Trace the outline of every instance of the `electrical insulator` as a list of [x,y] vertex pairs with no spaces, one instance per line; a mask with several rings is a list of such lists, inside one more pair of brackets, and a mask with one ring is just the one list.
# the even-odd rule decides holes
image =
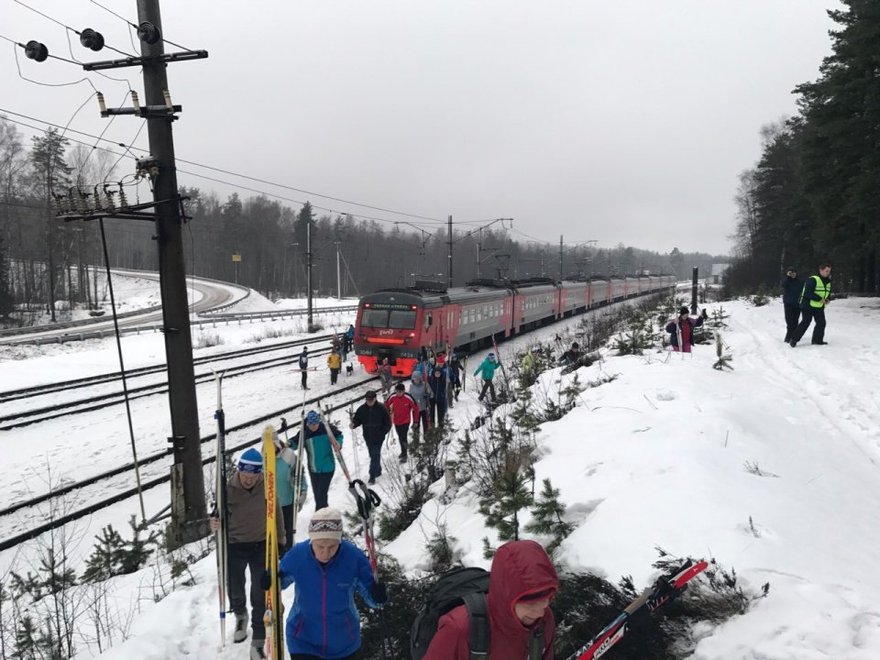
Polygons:
[[48,56],[48,48],[42,43],[31,39],[25,46],[25,54],[27,58],[38,62],[42,62],[46,60]]
[[54,206],[57,215],[62,215],[64,212],[64,208],[61,201],[65,199],[65,195],[61,194],[53,194]]
[[163,90],[163,94],[166,106],[168,109],[173,110],[173,105],[171,99],[170,92],[167,90]]
[[125,208],[129,206],[128,205],[127,197],[121,183],[119,184],[120,206],[121,208]]
[[101,50],[106,43],[102,34],[90,28],[85,28],[80,35],[80,41],[83,46],[96,52]]
[[140,114],[140,107],[138,95],[136,91],[132,90],[131,93],[132,104],[134,109],[136,113]]
[[107,113],[107,109],[104,96],[101,92],[96,92],[97,99],[99,104],[99,108],[102,115]]
[[113,197],[116,193],[116,191],[109,190],[108,187],[109,184],[104,184],[104,192],[106,200],[106,204],[107,208],[110,212],[115,212],[116,209]]
[[146,21],[139,24],[137,29],[137,33],[140,40],[150,45],[157,43],[160,39],[160,33],[157,27],[151,23]]
[[104,210],[104,206],[102,202],[102,197],[100,194],[98,185],[96,184],[93,189],[93,195],[95,202],[95,209],[100,211]]
[[88,193],[79,190],[77,191],[76,202],[77,210],[83,213],[87,213],[89,209],[88,202],[87,204]]

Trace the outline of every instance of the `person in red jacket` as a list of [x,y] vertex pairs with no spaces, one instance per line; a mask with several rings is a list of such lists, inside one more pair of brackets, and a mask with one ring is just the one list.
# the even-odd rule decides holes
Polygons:
[[[549,604],[559,587],[557,572],[543,547],[535,541],[526,540],[509,542],[499,547],[492,562],[488,595],[489,637],[488,660],[506,660],[539,658],[543,660],[553,660],[553,644],[555,633],[555,622]],[[469,660],[469,620],[466,606],[461,605],[440,618],[437,630],[424,656],[424,660]]]
[[386,400],[385,404],[388,408],[399,440],[401,451],[399,458],[401,463],[406,462],[408,457],[408,444],[407,440],[410,421],[417,427],[420,417],[419,405],[411,395],[406,393],[404,383],[398,383],[395,387],[395,393]]

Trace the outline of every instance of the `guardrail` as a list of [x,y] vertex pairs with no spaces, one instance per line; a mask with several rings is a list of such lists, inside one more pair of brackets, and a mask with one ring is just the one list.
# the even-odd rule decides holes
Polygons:
[[[209,318],[199,319],[192,319],[190,323],[191,327],[198,327],[236,324],[240,325],[245,321],[249,322],[270,320],[271,321],[307,315],[307,310],[301,309],[293,309],[268,312],[258,312],[243,314],[223,314],[213,315]],[[88,339],[103,338],[114,334],[114,329],[105,329],[79,332],[7,342],[4,345],[18,345],[25,344],[29,345],[60,344]],[[163,327],[160,323],[142,326],[124,327],[120,328],[120,334],[125,335],[152,332],[161,332]],[[357,305],[340,307],[320,308],[313,309],[313,314],[317,315],[357,311]]]

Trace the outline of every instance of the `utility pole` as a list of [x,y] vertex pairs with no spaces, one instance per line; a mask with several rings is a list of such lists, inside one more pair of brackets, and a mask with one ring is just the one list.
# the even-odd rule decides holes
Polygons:
[[[206,536],[208,532],[197,403],[188,307],[180,209],[172,132],[173,114],[162,116],[147,115],[150,153],[159,172],[153,181],[156,237],[159,253],[160,286],[163,314],[163,332],[166,352],[172,431],[173,464],[171,470],[171,521],[168,531],[169,546],[177,547]],[[141,46],[144,86],[148,106],[170,105],[163,40],[159,39],[152,44],[142,40]],[[161,18],[158,0],[137,0],[139,24],[150,23],[162,34]]]
[[311,333],[313,326],[313,309],[312,286],[312,254],[310,230],[311,226],[311,219],[307,219],[307,277],[307,332]]
[[340,251],[339,247],[342,242],[337,240],[334,243],[336,247],[336,259],[337,281],[337,297],[340,301],[342,297],[341,286],[340,256]]
[[453,238],[452,219],[452,215],[448,215],[448,238],[447,242],[448,250],[447,279],[447,286],[450,290],[453,286]]
[[563,235],[560,235],[559,252],[559,276],[560,282],[563,278],[563,258],[564,242]]
[[477,244],[476,265],[476,278],[479,279],[481,278],[481,264],[482,242],[482,228],[479,229]]

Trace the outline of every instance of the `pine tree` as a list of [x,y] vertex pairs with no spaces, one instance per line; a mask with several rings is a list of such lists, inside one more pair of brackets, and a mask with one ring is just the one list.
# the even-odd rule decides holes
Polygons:
[[8,319],[14,308],[12,288],[10,277],[8,251],[2,236],[0,236],[0,319]]
[[494,496],[483,498],[480,503],[481,513],[486,516],[486,523],[498,530],[499,538],[503,540],[519,540],[520,523],[519,518],[519,512],[533,503],[533,494],[529,487],[534,478],[534,471],[530,467],[523,469],[507,469],[496,482]]
[[38,641],[39,633],[35,625],[31,616],[25,615],[20,620],[17,628],[15,631],[15,657],[24,660],[36,660],[39,647]]
[[547,477],[543,482],[543,488],[538,498],[531,509],[533,520],[524,527],[530,533],[553,536],[553,540],[546,548],[548,552],[552,554],[566,537],[574,530],[574,526],[563,519],[566,509],[565,505],[559,500],[560,491],[552,487],[551,480]]

